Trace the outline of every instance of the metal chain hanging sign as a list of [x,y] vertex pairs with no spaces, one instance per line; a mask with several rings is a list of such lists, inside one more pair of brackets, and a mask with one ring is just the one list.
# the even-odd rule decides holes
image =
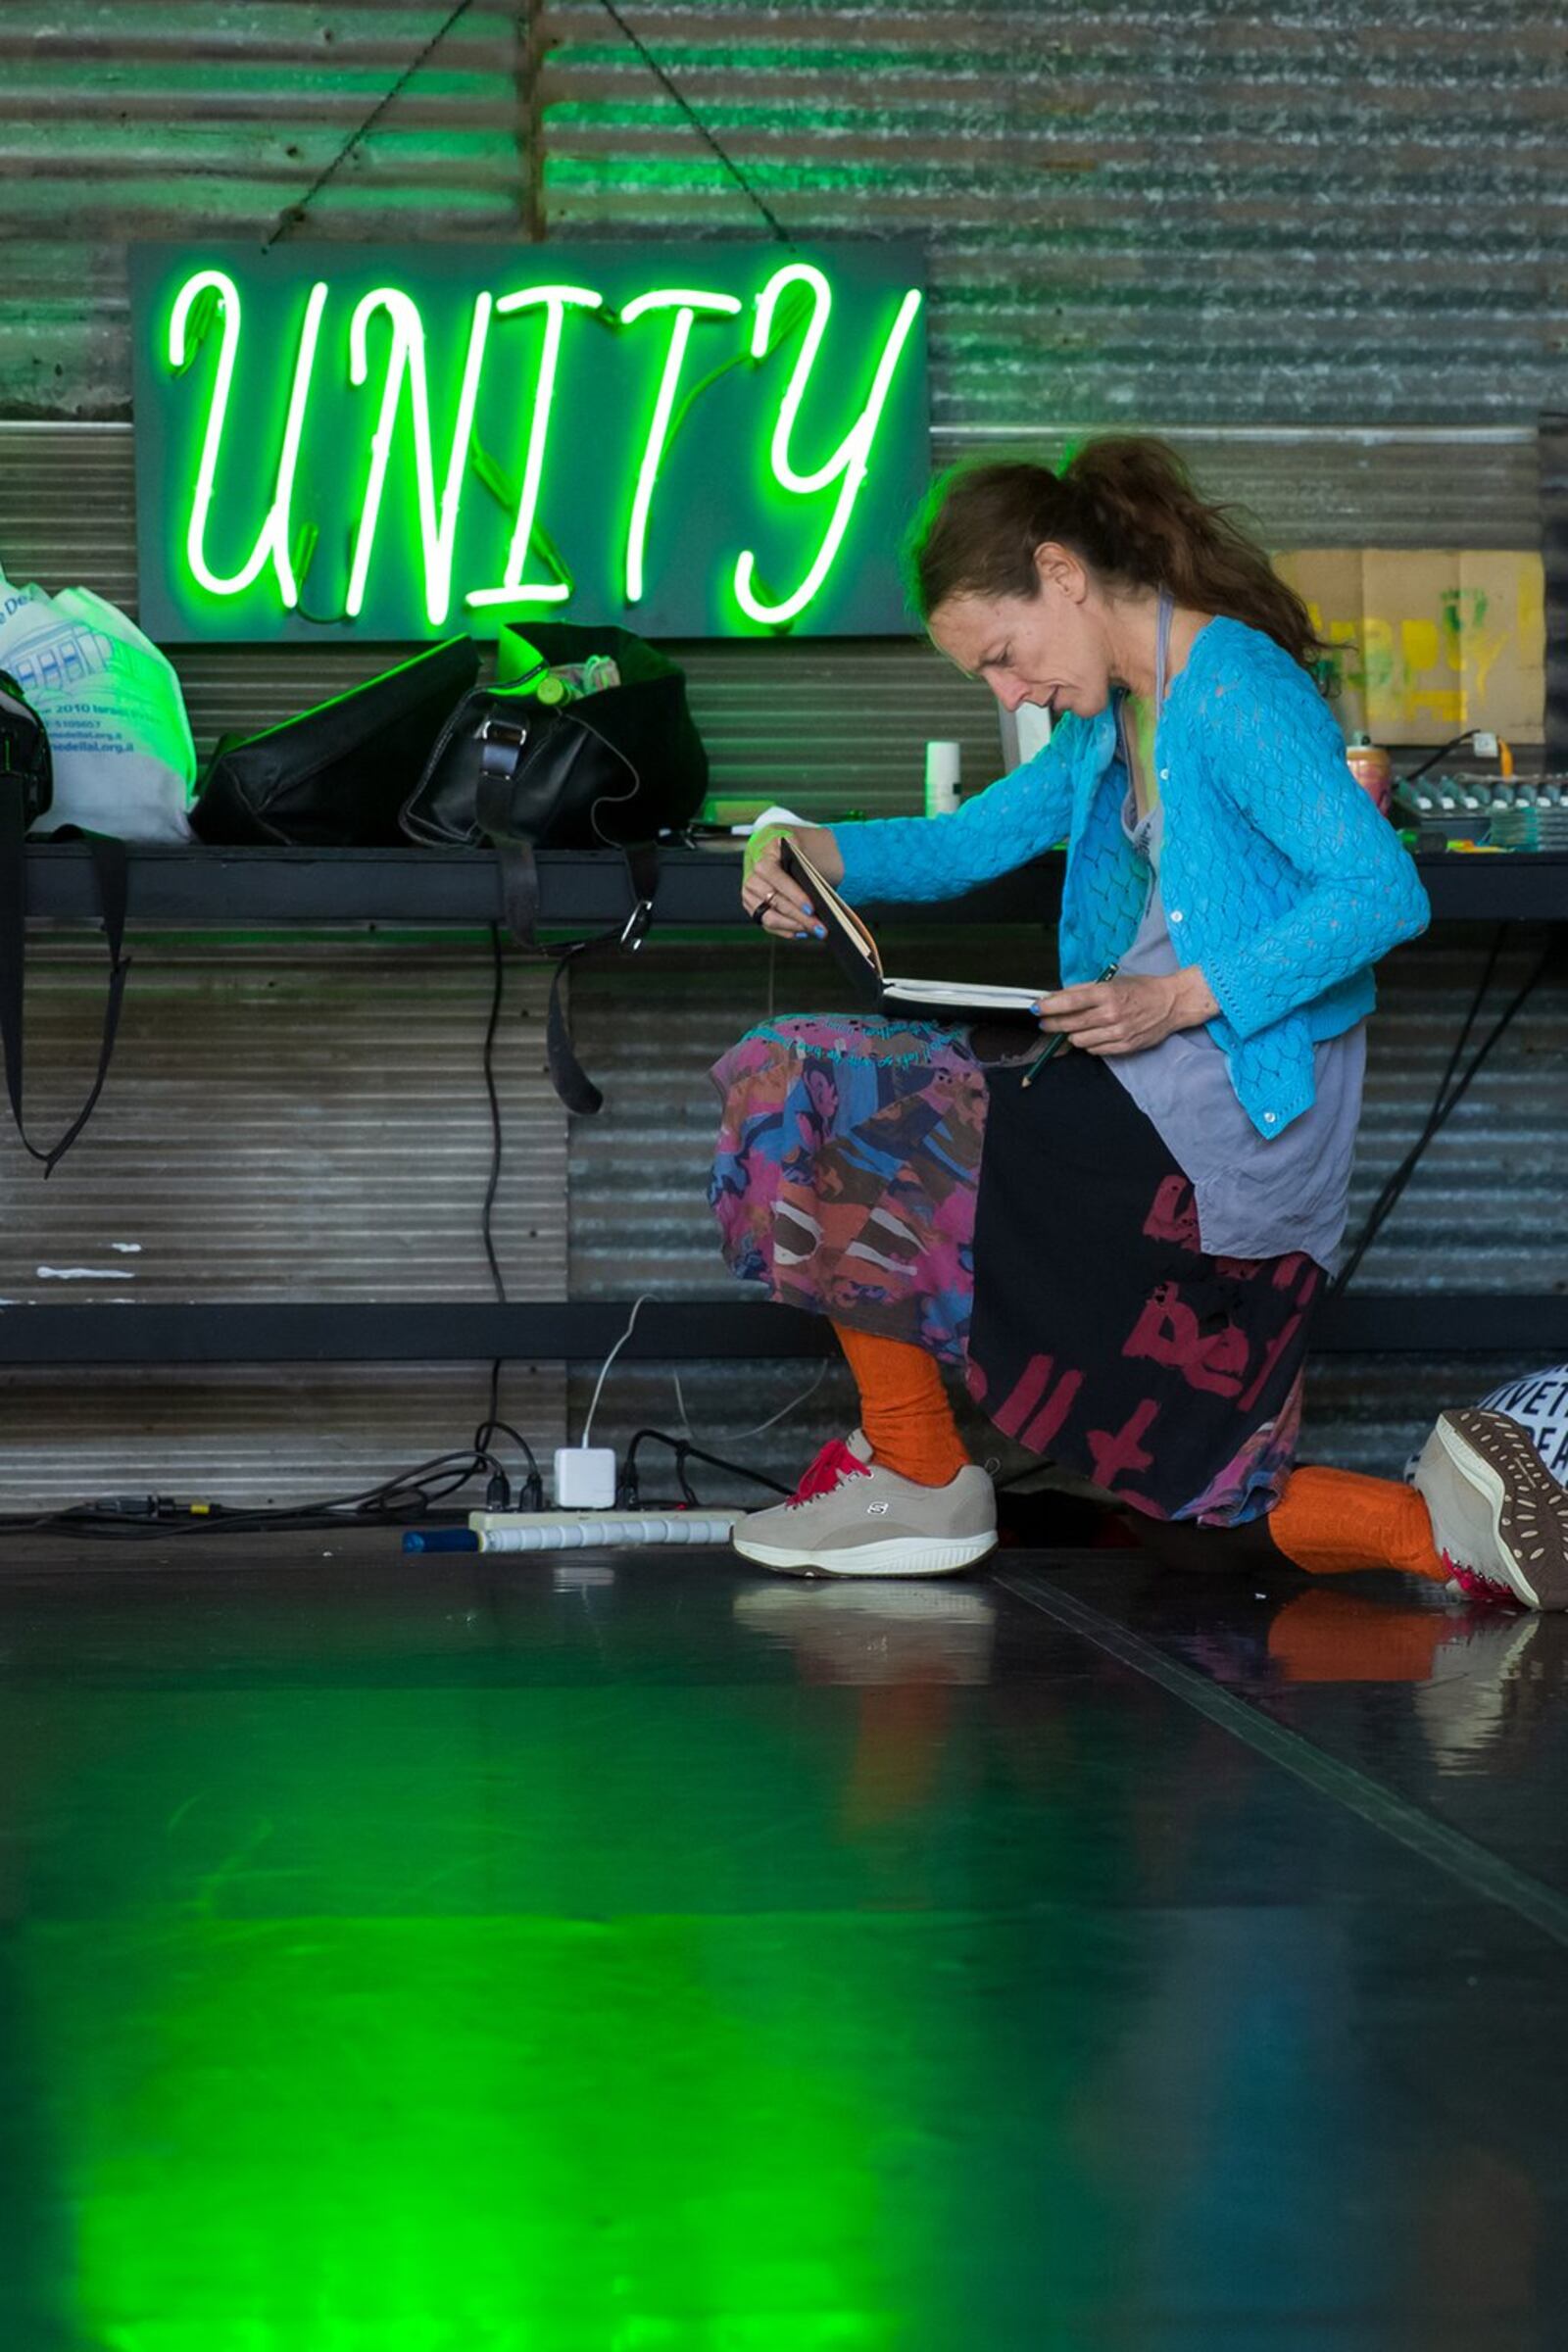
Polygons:
[[720,242],[553,246],[142,246],[131,249],[141,623],[160,641],[417,640],[541,616],[620,623],[650,636],[897,634],[908,630],[896,550],[929,478],[923,251],[906,243],[794,247]]

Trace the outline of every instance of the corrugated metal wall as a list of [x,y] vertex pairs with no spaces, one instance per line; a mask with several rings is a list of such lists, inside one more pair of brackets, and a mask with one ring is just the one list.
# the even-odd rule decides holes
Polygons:
[[[1568,148],[1568,64],[1559,13],[1536,0],[1458,0],[1446,7],[1328,0],[1306,13],[1210,0],[1120,0],[1103,7],[846,5],[685,0],[636,12],[640,31],[792,234],[928,232],[935,248],[933,398],[938,424],[966,435],[1067,419],[1479,422],[1527,415],[1547,396],[1568,316],[1560,189]],[[757,217],[592,0],[552,9],[544,184],[551,230],[747,231]]]
[[[990,780],[1000,765],[1000,736],[992,705],[921,641],[815,641],[788,647],[755,643],[702,644],[676,649],[689,669],[694,710],[710,753],[717,790],[788,798],[808,815],[906,809],[919,799],[924,741],[952,737],[965,744],[965,773],[971,785]],[[19,583],[38,578],[46,587],[85,584],[133,614],[136,611],[134,495],[129,425],[0,422],[0,574]],[[183,647],[174,654],[198,744],[209,747],[222,732],[250,732],[314,704],[400,658],[394,649],[324,647]]]
[[[363,935],[341,940],[199,942],[137,934],[112,1078],[92,1122],[47,1185],[9,1130],[0,1139],[0,1311],[62,1301],[488,1299],[493,1296],[479,1226],[492,1144],[481,1054],[493,988],[488,947]],[[311,1496],[359,1486],[464,1441],[484,1414],[488,1366],[349,1368],[7,1372],[3,1509],[154,1485],[234,1500]],[[495,1054],[506,1148],[493,1226],[497,1254],[514,1300],[557,1298],[566,1242],[566,1123],[543,1070],[544,981],[513,959]],[[95,1062],[105,965],[101,944],[66,934],[36,939],[29,956],[28,1119],[34,1137],[52,1138],[70,1118]],[[561,1370],[516,1367],[507,1387],[538,1447],[559,1443],[565,1396]]]
[[[269,235],[426,43],[450,9],[418,0],[356,0],[354,5],[310,5],[307,0],[51,0],[47,7],[11,5],[0,12],[0,415],[87,416],[129,413],[129,336],[124,245],[138,239]],[[311,234],[359,240],[515,234],[527,212],[526,102],[521,75],[523,9],[477,0],[311,209]]]
[[[376,934],[338,942],[135,937],[114,1075],[90,1126],[47,1185],[8,1133],[0,1143],[7,1210],[0,1222],[0,1299],[14,1305],[60,1295],[43,1266],[94,1269],[72,1290],[165,1303],[203,1296],[234,1299],[489,1299],[493,1294],[478,1223],[492,1143],[481,1057],[494,982],[489,948]],[[565,1236],[565,1120],[543,1068],[545,982],[537,966],[509,958],[494,1058],[505,1114],[503,1183],[493,1220],[496,1251],[516,1299],[555,1298]],[[101,945],[41,939],[29,956],[28,1118],[34,1135],[49,1136],[68,1121],[94,1064],[106,963]]]
[[[1568,143],[1568,60],[1558,12],[1534,0],[1382,8],[1333,0],[1306,16],[1198,0],[1130,0],[1091,12],[1003,6],[708,3],[637,8],[636,25],[792,234],[925,233],[932,243],[932,372],[939,451],[1114,423],[1190,428],[1200,467],[1257,507],[1277,544],[1524,544],[1533,489],[1526,425],[1559,395],[1568,308],[1568,224],[1558,198]],[[130,385],[122,245],[130,236],[269,235],[443,23],[441,0],[240,0],[233,6],[61,0],[0,14],[0,416],[122,416]],[[766,233],[758,215],[593,0],[539,11],[474,2],[310,209],[311,233],[339,237]]]
[[[676,649],[688,667],[694,708],[711,754],[716,791],[742,797],[776,796],[817,818],[905,810],[917,804],[925,740],[956,739],[963,745],[965,781],[977,786],[998,772],[1000,738],[991,702],[921,642],[697,643]],[[129,425],[0,422],[0,573],[16,581],[88,585],[132,613],[136,612],[134,500]],[[182,647],[176,657],[198,744],[267,725],[344,688],[397,657],[386,648]],[[1257,450],[1246,437],[1206,442],[1193,434],[1187,447],[1225,485],[1233,458],[1241,490],[1279,498],[1269,538],[1274,546],[1365,544],[1361,514],[1348,486],[1335,505],[1328,476],[1303,466],[1298,475],[1249,476]],[[1520,428],[1530,515],[1504,508],[1486,530],[1470,515],[1468,544],[1518,547],[1535,541],[1538,500],[1535,431]],[[1407,526],[1410,545],[1460,544],[1472,489],[1448,513],[1449,534],[1433,533],[1430,514],[1383,514],[1389,530]]]
[[[1455,506],[1490,529],[1498,504],[1525,513],[1527,459],[1516,440],[1478,440],[1476,428],[1518,426],[1557,395],[1568,308],[1568,227],[1559,199],[1568,143],[1568,57],[1559,12],[1535,0],[1399,7],[1332,0],[1306,13],[1201,0],[1121,0],[1109,7],[748,5],[711,1],[640,10],[638,27],[791,234],[925,232],[932,241],[932,386],[939,447],[950,450],[1071,425],[1249,427],[1257,437],[1241,471],[1265,515],[1307,486],[1328,511],[1353,505],[1362,543],[1400,544],[1390,525]],[[545,205],[552,232],[747,232],[758,216],[591,0],[553,9],[544,135]],[[1431,444],[1370,443],[1367,427],[1442,427]]]
[[[1463,1356],[1463,1293],[1568,1288],[1568,1006],[1560,981],[1542,985],[1437,1141],[1356,1279],[1364,1291],[1454,1293],[1454,1354],[1437,1360],[1322,1358],[1309,1385],[1307,1446],[1317,1456],[1377,1472],[1396,1472],[1443,1403],[1474,1400],[1517,1367]],[[599,1120],[571,1124],[571,1289],[582,1297],[744,1297],[723,1267],[703,1192],[718,1109],[708,1067],[747,1025],[771,1013],[829,1008],[834,984],[816,956],[750,944],[666,949],[646,966],[635,996],[601,969],[577,984],[576,1033],[609,1097]],[[1372,1026],[1365,1109],[1352,1191],[1351,1234],[1423,1124],[1487,956],[1492,934],[1450,925],[1392,958],[1381,975],[1382,1007]],[[772,1365],[741,1379],[720,1366],[681,1372],[681,1394],[704,1444],[719,1453],[811,1381],[811,1367]],[[928,934],[901,925],[896,935],[906,968],[962,968],[973,977],[1017,981],[1054,970],[1054,938],[1019,930]],[[854,1396],[837,1368],[820,1391],[776,1430],[740,1447],[745,1459],[782,1476],[842,1421]],[[676,1392],[668,1370],[631,1367],[612,1375],[596,1428],[618,1444],[643,1421],[676,1430]],[[1542,939],[1527,933],[1501,956],[1479,1037],[1538,958]],[[1027,1459],[960,1404],[973,1445],[1014,1468]],[[572,1374],[572,1411],[581,1415],[586,1381]],[[699,1491],[718,1494],[726,1482],[713,1475]]]
[[[1568,213],[1562,206],[1568,51],[1559,11],[1515,0],[1376,8],[1334,0],[1309,13],[1153,0],[1077,13],[1023,6],[708,4],[636,7],[634,21],[793,234],[925,232],[932,242],[932,355],[938,456],[1004,443],[1054,452],[1073,431],[1110,424],[1171,430],[1208,489],[1250,505],[1273,546],[1536,544],[1535,415],[1559,399],[1568,298]],[[60,0],[0,16],[0,417],[122,418],[129,392],[122,245],[129,235],[268,234],[441,24],[447,0],[239,0],[231,6]],[[756,214],[596,5],[510,8],[476,3],[311,210],[312,233],[336,237],[762,233]],[[580,1294],[725,1293],[700,1199],[713,1109],[702,1069],[764,997],[763,951],[657,949],[632,999],[598,974],[579,992],[589,1064],[610,1079],[612,1112],[570,1136],[571,1283]],[[44,1432],[25,1477],[50,1494],[146,1482],[148,1449],[204,1476],[226,1460],[242,1493],[354,1462],[355,1476],[414,1451],[424,1408],[463,1422],[476,1382],[458,1370],[360,1378],[7,1379],[15,1425]],[[690,648],[694,698],[723,786],[782,793],[814,814],[909,806],[926,736],[959,736],[972,781],[995,764],[992,715],[942,664],[913,646]],[[1538,1283],[1561,1257],[1562,1014],[1553,997],[1508,1040],[1365,1271],[1369,1284]],[[13,577],[87,583],[133,607],[128,432],[0,431],[0,562]],[[1473,943],[1399,957],[1377,1040],[1359,1196],[1364,1200],[1417,1123],[1462,1004]],[[1494,1369],[1462,1361],[1418,1369],[1400,1360],[1326,1368],[1315,1391],[1319,1444],[1372,1467],[1396,1463],[1433,1402],[1473,1392]],[[267,722],[379,665],[375,649],[310,656],[195,651],[180,658],[199,736]],[[146,1072],[156,1091],[205,1023],[263,1023],[258,974],[296,968],[283,952],[210,967],[173,958],[163,1031],[128,1035],[98,1143]],[[807,1376],[698,1366],[681,1383],[693,1423],[720,1439],[767,1416]],[[196,1135],[104,1206],[155,1233],[200,1221],[206,1202],[175,1197],[211,1160]],[[674,1419],[671,1376],[626,1368],[606,1390],[605,1431]],[[837,1374],[779,1430],[746,1448],[786,1468],[848,1405]],[[276,1072],[296,1131],[332,1114],[328,1073]],[[535,1441],[553,1442],[563,1384],[546,1372],[517,1408]],[[468,1282],[433,1232],[398,1267],[399,1279]],[[311,1281],[361,1280],[358,1232],[335,1230]],[[369,1028],[350,1040],[369,1073],[407,1060]],[[61,1257],[96,1238],[61,1195]],[[470,1141],[447,1169],[454,1195],[477,1201]],[[17,1198],[12,1228],[34,1249],[37,1186]],[[288,1280],[288,1242],[279,1233],[256,1279]],[[214,1271],[169,1259],[175,1286]],[[561,1167],[546,1106],[542,1165]]]

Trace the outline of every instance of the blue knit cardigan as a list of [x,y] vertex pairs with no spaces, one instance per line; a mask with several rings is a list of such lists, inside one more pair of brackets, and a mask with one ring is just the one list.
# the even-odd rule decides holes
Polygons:
[[[1168,694],[1153,752],[1165,814],[1160,887],[1180,962],[1200,967],[1221,1010],[1206,1026],[1225,1055],[1236,1095],[1262,1137],[1275,1138],[1314,1101],[1314,1046],[1362,1020],[1376,1003],[1371,964],[1427,926],[1431,909],[1414,866],[1386,819],[1348,770],[1341,729],[1308,673],[1265,634],[1222,616],[1201,629]],[[1087,720],[1066,714],[1042,752],[946,817],[858,821],[834,828],[845,865],[843,895],[853,902],[896,903],[956,897],[1068,841],[1058,946],[1064,986],[1096,979],[1134,940],[1148,897],[1148,870],[1123,832],[1114,709]]]

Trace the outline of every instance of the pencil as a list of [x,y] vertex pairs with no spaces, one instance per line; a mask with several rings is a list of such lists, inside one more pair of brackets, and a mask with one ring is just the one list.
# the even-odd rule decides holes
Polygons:
[[[1068,1043],[1067,1032],[1057,1032],[1029,1066],[1020,1084],[1023,1089],[1030,1087],[1044,1066]],[[1098,976],[1097,985],[1114,978],[1119,967],[1114,961]]]

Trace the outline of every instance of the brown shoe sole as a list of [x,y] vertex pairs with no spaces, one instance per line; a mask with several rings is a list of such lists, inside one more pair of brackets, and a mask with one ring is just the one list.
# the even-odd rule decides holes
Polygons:
[[1534,1592],[1537,1607],[1549,1610],[1568,1609],[1568,1492],[1545,1468],[1529,1435],[1507,1415],[1478,1408],[1451,1410],[1442,1416],[1501,1484],[1500,1497],[1494,1495],[1499,1544],[1511,1557],[1523,1582]]

